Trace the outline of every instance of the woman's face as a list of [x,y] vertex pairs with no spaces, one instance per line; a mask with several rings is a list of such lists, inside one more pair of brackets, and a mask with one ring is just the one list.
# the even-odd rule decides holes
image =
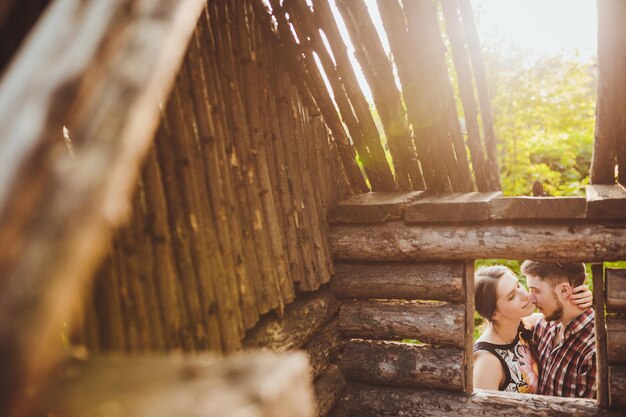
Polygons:
[[[525,288],[520,284],[518,279],[513,273],[507,273],[498,280],[496,288],[497,301],[496,306],[496,310],[494,314],[494,319],[498,319],[502,318],[509,319],[518,319],[530,315],[534,309],[534,305],[531,301],[529,294]],[[496,316],[499,314],[501,317]]]

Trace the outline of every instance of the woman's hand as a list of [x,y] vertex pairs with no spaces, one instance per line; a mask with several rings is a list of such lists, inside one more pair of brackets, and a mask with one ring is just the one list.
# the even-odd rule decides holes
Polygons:
[[578,305],[581,310],[585,310],[592,306],[593,302],[592,301],[592,293],[587,285],[584,284],[577,287],[573,288],[573,292],[569,297],[571,302]]

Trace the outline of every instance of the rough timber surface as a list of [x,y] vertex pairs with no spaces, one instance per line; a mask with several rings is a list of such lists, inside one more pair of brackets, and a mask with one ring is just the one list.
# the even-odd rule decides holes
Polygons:
[[587,206],[587,217],[590,219],[626,219],[626,190],[621,184],[592,184],[587,186],[586,190]]
[[528,394],[510,393],[494,391],[477,390],[471,395],[438,390],[372,386],[350,382],[340,400],[339,405],[333,412],[332,417],[346,417],[351,416],[372,417],[412,416],[427,417],[466,417],[470,416],[483,417],[514,417],[522,415],[529,417],[598,417],[602,416],[611,417],[625,416],[623,412],[603,409],[598,407],[594,400],[552,397]]
[[458,193],[435,194],[423,197],[407,206],[405,218],[406,222],[427,223],[446,223],[465,222],[484,221],[490,219],[490,207],[489,202],[493,199],[501,196],[503,192],[498,191],[494,192],[480,192]]
[[490,219],[577,219],[586,218],[586,201],[584,197],[503,197],[490,200]]
[[343,299],[414,299],[452,301],[460,302],[465,300],[463,285],[464,263],[459,262],[335,262],[335,275],[331,281],[330,288],[337,297]]
[[372,225],[334,225],[330,227],[329,240],[334,260],[390,261],[395,260],[457,260],[490,258],[581,261],[591,262],[600,261],[614,261],[626,259],[626,228],[583,222],[540,224],[506,222],[498,223],[483,223],[468,225],[409,225],[399,221]]
[[606,268],[606,304],[607,312],[620,313],[626,313],[626,269],[620,269]]

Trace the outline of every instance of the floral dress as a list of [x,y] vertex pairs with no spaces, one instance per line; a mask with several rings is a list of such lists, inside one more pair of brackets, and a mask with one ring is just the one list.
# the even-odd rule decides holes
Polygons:
[[482,341],[474,343],[474,352],[481,350],[485,350],[490,352],[496,356],[502,364],[506,377],[498,389],[502,391],[526,393],[534,393],[537,391],[539,378],[538,365],[535,352],[530,343],[532,335],[532,331],[525,328],[520,324],[515,340],[509,344],[495,344]]

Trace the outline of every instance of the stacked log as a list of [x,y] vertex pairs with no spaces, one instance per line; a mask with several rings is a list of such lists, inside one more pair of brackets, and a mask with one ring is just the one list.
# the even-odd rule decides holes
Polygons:
[[[606,358],[604,362],[599,364],[601,370],[599,375],[603,376],[603,380],[599,382],[605,386],[603,403],[614,409],[622,410],[626,409],[626,399],[623,394],[626,390],[626,270],[606,268],[605,273],[606,305],[606,329],[598,335],[604,337],[604,343],[597,337],[602,348],[606,348]],[[597,312],[603,309],[597,310],[603,305],[595,306]],[[594,294],[596,288],[594,284]]]

